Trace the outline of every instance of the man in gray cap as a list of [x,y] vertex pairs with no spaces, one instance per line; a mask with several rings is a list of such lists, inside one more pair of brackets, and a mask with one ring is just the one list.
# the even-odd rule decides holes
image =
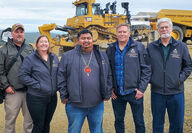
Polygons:
[[19,82],[18,77],[18,72],[24,58],[28,55],[33,52],[33,48],[31,45],[27,45],[25,44],[24,33],[24,26],[21,24],[17,23],[12,26],[11,34],[13,38],[12,39],[8,39],[8,41],[0,50],[0,80],[2,87],[5,91],[6,93],[4,106],[6,114],[5,117],[5,133],[15,133],[15,125],[16,119],[20,111],[20,109],[22,109],[22,113],[24,117],[23,128],[24,126],[24,133],[31,133],[32,129],[32,120],[29,113],[26,102],[26,92],[27,88]]

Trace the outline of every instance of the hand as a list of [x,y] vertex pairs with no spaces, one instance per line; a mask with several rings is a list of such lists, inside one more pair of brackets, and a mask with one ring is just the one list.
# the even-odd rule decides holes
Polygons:
[[10,87],[6,88],[5,92],[8,94],[14,94],[15,92],[13,87],[12,86],[8,86]]
[[68,98],[67,98],[63,100],[62,103],[65,104],[68,102]]
[[111,99],[112,98],[114,100],[116,100],[117,97],[114,92],[114,89],[112,89]]
[[108,99],[104,99],[104,101],[107,101],[111,98],[106,98]]
[[137,89],[135,89],[136,93],[135,97],[136,99],[137,100],[143,97],[144,93],[143,93]]

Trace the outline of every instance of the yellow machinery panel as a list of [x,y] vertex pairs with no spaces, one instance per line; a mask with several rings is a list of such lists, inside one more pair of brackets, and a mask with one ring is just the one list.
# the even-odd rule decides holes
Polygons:
[[157,21],[157,19],[164,18],[170,18],[173,23],[173,30],[172,35],[175,39],[183,41],[192,40],[192,10],[183,10],[167,9],[163,9],[159,11],[157,16],[158,17],[149,19],[151,20],[151,24],[154,28],[152,29],[156,30],[156,28],[155,24]]
[[171,19],[173,23],[177,23],[178,24],[187,26],[192,27],[192,10],[179,10],[163,9],[159,11],[158,14],[158,18],[162,18],[166,17]]

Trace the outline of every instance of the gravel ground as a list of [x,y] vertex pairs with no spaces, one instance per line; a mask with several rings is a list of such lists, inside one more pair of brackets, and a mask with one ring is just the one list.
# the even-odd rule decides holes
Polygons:
[[[192,133],[192,101],[192,90],[191,92],[192,84],[192,77],[185,82],[185,103],[186,101],[185,110],[185,114],[184,129],[184,133]],[[64,105],[60,103],[60,99],[59,98],[57,108],[52,121],[51,124],[51,133],[66,133],[67,131],[67,118],[65,112],[65,107]],[[103,125],[104,133],[115,133],[114,126],[114,117],[112,109],[111,101],[107,101],[109,102],[105,102],[105,108]],[[149,87],[145,93],[144,100],[145,107],[144,105],[144,112],[146,128],[146,133],[152,133],[152,119],[150,103],[150,90]],[[129,105],[128,103],[127,107],[125,119],[125,128],[126,128],[125,132],[128,133],[134,133],[135,130],[134,127],[131,110]],[[0,122],[0,133],[3,133],[5,112],[4,111],[3,104],[1,104],[0,107],[0,115],[1,113]],[[16,123],[16,133],[22,133],[22,123],[23,119],[22,117],[22,113],[20,113]],[[82,129],[82,133],[89,133],[88,125],[87,122],[85,122]],[[166,114],[165,127],[165,133],[168,133],[168,128],[169,126],[167,116]]]

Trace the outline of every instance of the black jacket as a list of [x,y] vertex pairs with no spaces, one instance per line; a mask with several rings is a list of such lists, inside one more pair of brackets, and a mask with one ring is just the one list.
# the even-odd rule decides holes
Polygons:
[[[150,65],[147,64],[147,53],[144,47],[144,45],[139,42],[135,41],[130,38],[130,42],[131,41],[127,51],[124,57],[124,90],[127,90],[136,89],[136,88],[142,92],[143,92],[146,90],[148,83],[150,79],[151,74],[151,70]],[[117,88],[117,84],[115,70],[115,58],[116,46],[115,48],[116,43],[117,42],[108,45],[110,46],[108,47],[106,52],[108,56],[111,68],[112,68],[113,82],[113,88],[115,88],[115,93],[118,94]]]
[[169,50],[166,61],[164,61],[164,57],[162,49],[162,47],[159,43],[159,40],[155,41],[148,45],[147,50],[149,57],[150,62],[152,69],[152,75],[150,83],[151,83],[151,91],[157,93],[165,95],[168,95],[180,93],[184,91],[184,82],[190,74],[192,69],[192,64],[190,55],[187,48],[186,44],[180,41],[176,40],[172,38],[172,43]]

